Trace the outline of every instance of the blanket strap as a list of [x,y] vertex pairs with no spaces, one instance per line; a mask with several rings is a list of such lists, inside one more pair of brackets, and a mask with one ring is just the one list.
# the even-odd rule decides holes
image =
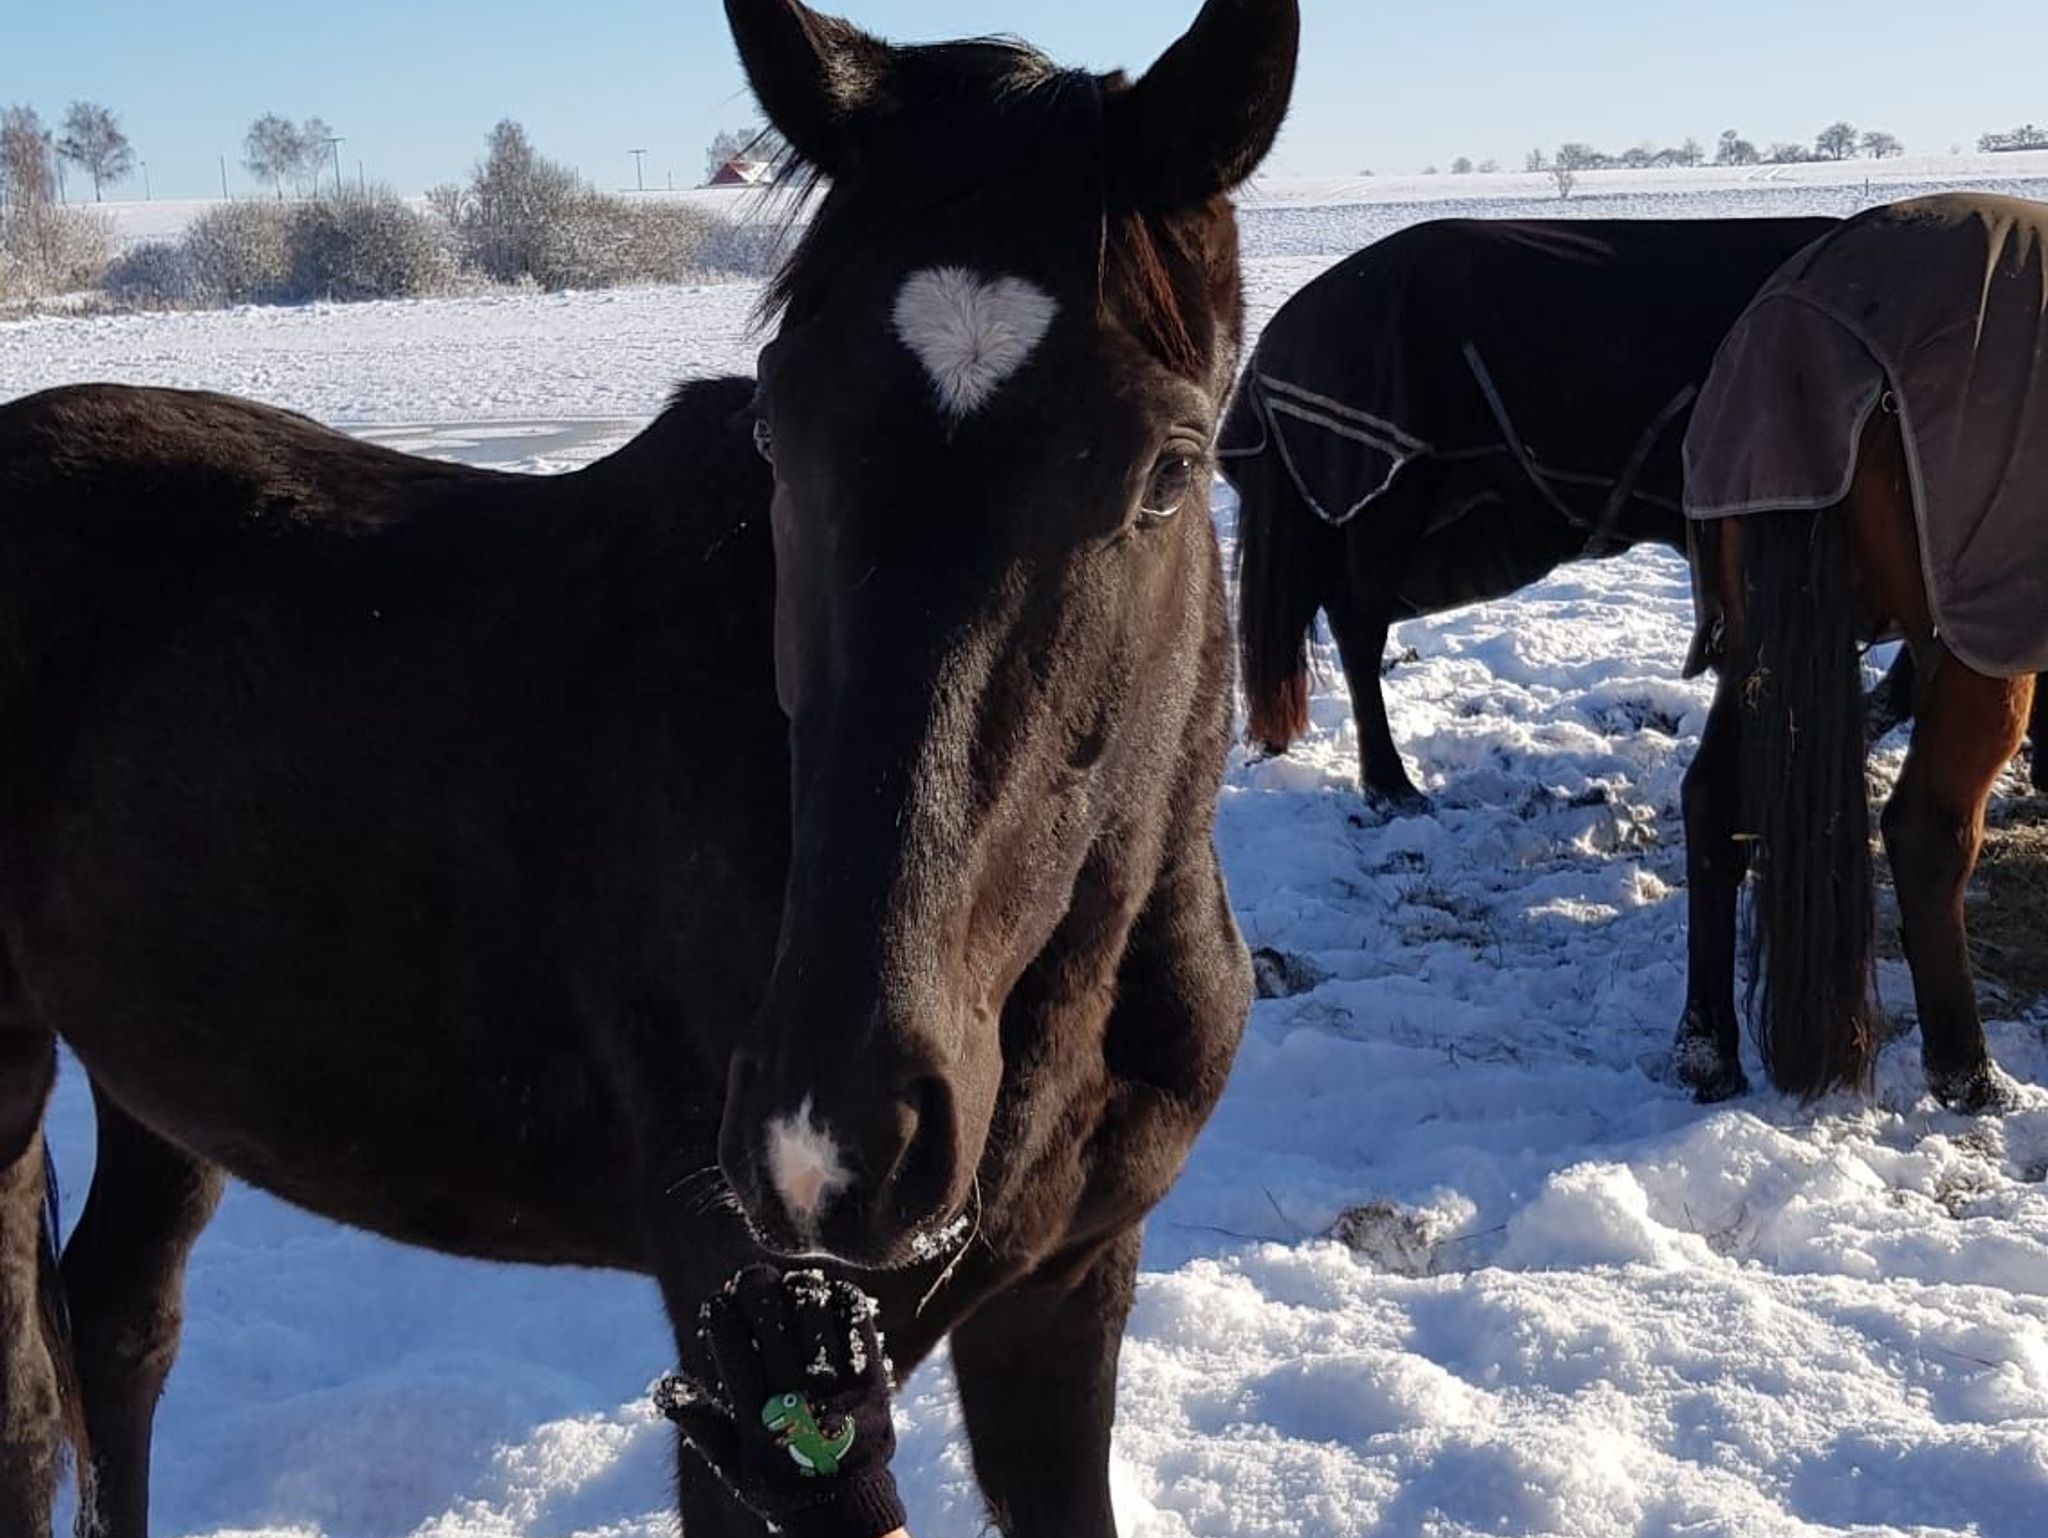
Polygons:
[[1698,393],[1696,385],[1687,385],[1658,412],[1639,439],[1597,520],[1586,519],[1556,492],[1535,457],[1515,429],[1496,384],[1474,344],[1466,342],[1462,353],[1512,456],[1554,511],[1571,527],[1587,534],[1581,555],[1598,556],[1612,553],[1612,533],[1625,507],[1634,496],[1647,462],[1658,443],[1690,406]]
[[1463,355],[1502,434],[1505,445],[1542,496],[1570,527],[1594,533],[1596,528],[1566,503],[1548,483],[1533,455],[1516,431],[1499,392],[1475,345],[1467,341],[1462,348]]
[[1627,503],[1632,499],[1650,456],[1661,439],[1690,407],[1698,394],[1698,385],[1689,383],[1679,391],[1651,421],[1632,452],[1621,479],[1616,482],[1597,527],[1583,551],[1588,556],[1607,555],[1611,535]]

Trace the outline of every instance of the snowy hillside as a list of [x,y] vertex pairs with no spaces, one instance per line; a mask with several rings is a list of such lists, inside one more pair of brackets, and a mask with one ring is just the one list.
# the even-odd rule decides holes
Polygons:
[[[2026,1087],[2022,1107],[1996,1120],[1950,1116],[1921,1094],[1915,1036],[1885,1051],[1876,1098],[1803,1109],[1767,1093],[1704,1111],[1666,1078],[1662,1058],[1683,997],[1683,857],[1676,803],[1708,697],[1677,677],[1691,619],[1686,574],[1670,556],[1644,553],[1567,571],[1512,600],[1398,628],[1388,701],[1438,814],[1388,823],[1366,815],[1355,793],[1356,743],[1331,652],[1310,740],[1285,760],[1233,762],[1219,830],[1247,938],[1286,954],[1306,991],[1259,1004],[1232,1087],[1180,1185],[1154,1218],[1123,1374],[1116,1461],[1125,1538],[1352,1538],[1356,1535],[2037,1535],[2048,1521],[2048,1008],[2021,1000],[1993,1009],[1992,1050]],[[454,1263],[333,1227],[237,1188],[194,1255],[186,1349],[159,1416],[155,1498],[159,1533],[348,1538],[650,1538],[671,1533],[668,1438],[643,1401],[668,1359],[652,1286],[634,1279]],[[86,377],[213,387],[292,405],[408,448],[531,469],[563,469],[624,440],[680,375],[751,367],[750,286],[0,324],[0,397]],[[1256,319],[1332,258],[1444,205],[1329,188],[1293,199],[1264,188],[1245,220]],[[944,1365],[918,1378],[905,1398],[903,1472],[919,1538],[979,1531]],[[1860,187],[1593,185],[1569,213],[1846,212]],[[75,1070],[60,1087],[53,1136],[74,1216],[91,1168],[90,1104]],[[2004,790],[2010,816],[2048,818],[2013,780]],[[1885,965],[1886,999],[1910,1016],[1904,969]],[[1508,195],[1468,211],[1558,212]]]

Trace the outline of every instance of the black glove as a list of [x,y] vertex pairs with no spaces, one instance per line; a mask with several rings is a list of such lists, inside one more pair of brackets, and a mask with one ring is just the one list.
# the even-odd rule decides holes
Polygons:
[[896,1449],[890,1406],[892,1383],[870,1300],[855,1288],[814,1271],[783,1273],[760,1264],[743,1271],[702,1307],[699,1332],[717,1380],[705,1383],[680,1375],[663,1380],[654,1393],[658,1408],[680,1427],[684,1440],[750,1509],[793,1538],[884,1538],[905,1525],[906,1516],[888,1467]]

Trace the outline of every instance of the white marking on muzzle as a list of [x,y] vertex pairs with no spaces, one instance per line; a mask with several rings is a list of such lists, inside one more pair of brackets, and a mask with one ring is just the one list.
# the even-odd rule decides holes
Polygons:
[[1050,328],[1058,308],[1055,299],[1031,283],[1015,277],[987,279],[960,267],[920,270],[905,282],[892,309],[895,333],[918,358],[934,382],[942,410],[959,421],[978,411],[1029,359]]
[[815,1226],[826,1204],[849,1185],[851,1178],[832,1133],[815,1117],[813,1098],[807,1095],[793,1115],[768,1120],[766,1128],[766,1151],[769,1176],[792,1218],[807,1229]]

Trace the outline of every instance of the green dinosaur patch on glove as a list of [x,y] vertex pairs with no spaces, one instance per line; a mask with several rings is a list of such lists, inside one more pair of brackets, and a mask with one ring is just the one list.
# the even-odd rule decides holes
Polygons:
[[772,1396],[762,1410],[761,1420],[806,1478],[837,1476],[843,1459],[853,1445],[858,1431],[852,1418],[844,1418],[836,1432],[826,1435],[808,1401],[798,1393]]

